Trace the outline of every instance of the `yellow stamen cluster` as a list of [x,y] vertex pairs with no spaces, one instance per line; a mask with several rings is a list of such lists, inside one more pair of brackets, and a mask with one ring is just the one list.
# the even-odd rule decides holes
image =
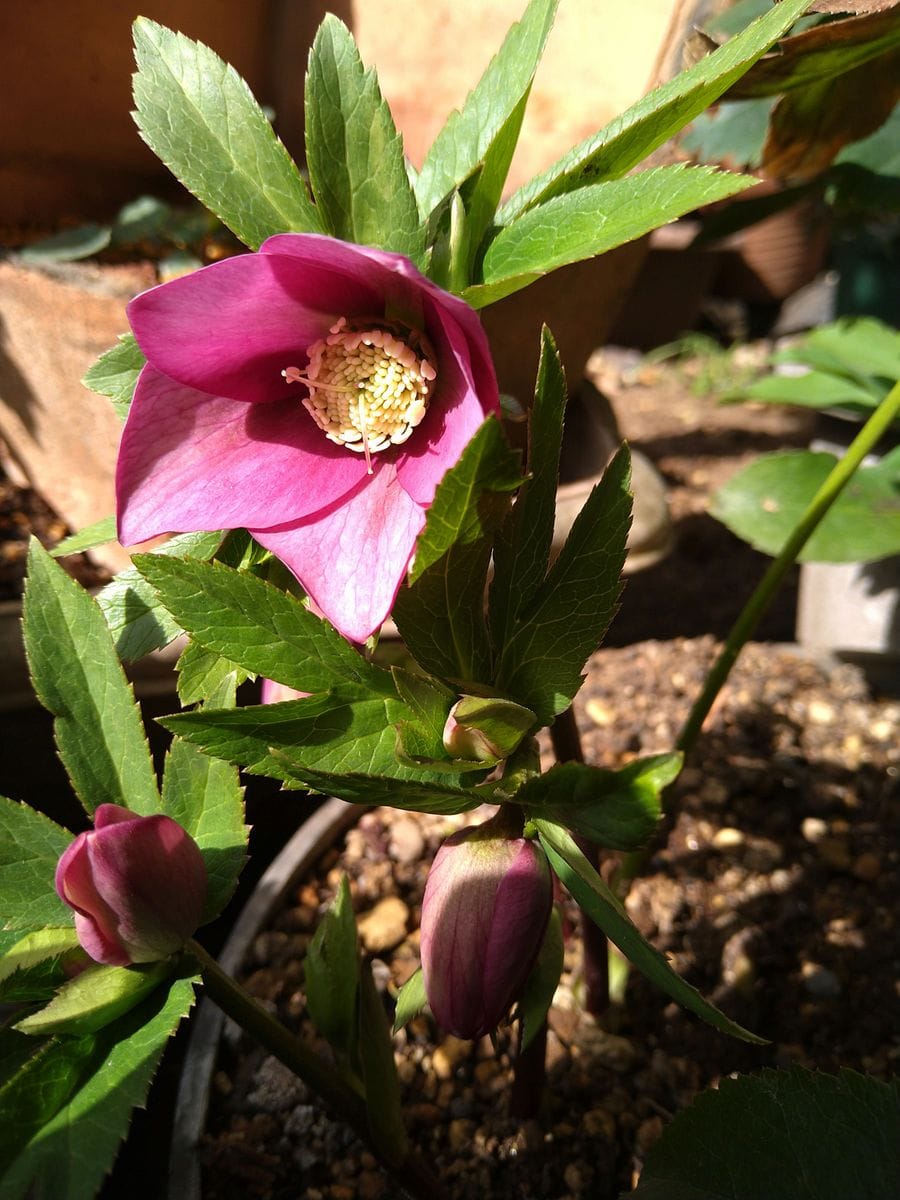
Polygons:
[[434,367],[420,350],[388,326],[353,329],[342,316],[325,337],[308,348],[309,361],[305,372],[290,366],[281,373],[288,382],[302,382],[308,389],[308,396],[301,401],[328,439],[364,455],[371,474],[370,455],[406,441],[425,416],[431,385],[437,376]]

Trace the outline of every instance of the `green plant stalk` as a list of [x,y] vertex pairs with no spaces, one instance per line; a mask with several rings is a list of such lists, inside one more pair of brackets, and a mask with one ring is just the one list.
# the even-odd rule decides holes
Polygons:
[[372,1143],[365,1102],[332,1067],[292,1034],[255,999],[220,967],[216,960],[198,943],[191,938],[184,949],[199,965],[208,996],[234,1021],[318,1094],[336,1117],[346,1122],[396,1178],[406,1192],[417,1200],[443,1200],[445,1192],[427,1165],[416,1155],[410,1152],[402,1163],[391,1162],[378,1146]]
[[864,460],[900,413],[900,382],[891,390],[872,415],[818,490],[777,556],[773,560],[736,621],[694,704],[676,741],[675,748],[687,754],[693,747],[708,714],[746,641],[751,637],[759,621],[806,543]]
[[[752,635],[758,623],[804,546],[866,457],[900,414],[900,383],[897,383],[882,401],[818,490],[777,556],[773,560],[735,622],[721,651],[706,679],[702,690],[692,707],[675,743],[676,748],[687,754],[694,746],[706,719],[742,648]],[[639,873],[648,857],[647,848],[625,856],[613,882],[614,889],[620,896],[627,892],[629,884]]]

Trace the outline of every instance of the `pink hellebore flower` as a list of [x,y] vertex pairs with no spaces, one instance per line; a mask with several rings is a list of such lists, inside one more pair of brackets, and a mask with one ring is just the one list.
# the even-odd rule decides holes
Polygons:
[[127,310],[135,336],[148,361],[140,375],[121,443],[117,472],[119,538],[126,545],[166,533],[245,527],[296,574],[312,599],[346,637],[360,642],[377,629],[391,609],[440,478],[456,460],[487,414],[499,412],[497,384],[485,335],[474,309],[429,281],[403,256],[316,235],[287,233],[270,237],[257,252],[230,258],[142,293]]
[[421,957],[425,991],[436,1020],[442,1028],[462,1039],[475,1039],[493,1030],[521,991],[540,950],[552,906],[552,878],[546,857],[535,841],[498,836],[487,827],[459,831],[444,842],[437,853],[427,879],[421,916]]
[[94,829],[80,834],[62,854],[56,870],[55,885],[60,898],[75,910],[76,933],[84,950],[98,962],[118,966],[161,960],[178,950],[193,933],[201,919],[207,888],[207,871],[198,845],[177,822],[165,815],[140,816],[116,804],[102,804],[96,809]]

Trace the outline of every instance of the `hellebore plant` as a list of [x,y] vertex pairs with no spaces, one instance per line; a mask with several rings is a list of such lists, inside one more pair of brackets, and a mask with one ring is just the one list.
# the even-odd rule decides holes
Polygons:
[[[550,562],[566,384],[550,331],[544,331],[524,465],[503,439],[492,359],[476,312],[561,266],[602,253],[747,186],[745,178],[701,167],[633,169],[716,99],[795,23],[807,0],[784,0],[726,45],[650,95],[500,203],[523,111],[557,4],[532,0],[466,102],[441,131],[419,172],[411,167],[374,75],[364,69],[348,29],[328,16],[313,43],[306,86],[306,182],[242,80],[206,47],[141,18],[135,24],[135,103],[142,138],[249,250],[141,294],[128,307],[132,329],[90,369],[86,381],[126,417],[118,466],[118,534],[124,543],[175,533],[91,598],[34,543],[25,598],[25,643],[36,694],[53,715],[57,750],[94,829],[74,836],[29,807],[0,798],[0,999],[16,1003],[0,1080],[5,1128],[28,1115],[0,1168],[0,1194],[87,1200],[96,1193],[168,1041],[192,1006],[197,985],[295,1072],[362,1137],[410,1195],[436,1197],[442,1190],[406,1135],[384,1001],[360,948],[346,885],[316,931],[304,964],[307,1009],[332,1057],[297,1038],[223,972],[192,933],[219,914],[234,892],[247,849],[239,770],[365,806],[454,815],[490,805],[492,820],[445,843],[429,877],[422,924],[422,968],[394,999],[398,1027],[429,1004],[437,1021],[467,1037],[492,1031],[511,1009],[532,1067],[562,961],[559,921],[548,920],[554,886],[564,884],[590,921],[664,992],[723,1032],[758,1042],[689,986],[638,931],[596,868],[597,847],[635,857],[656,832],[663,790],[676,774],[730,665],[721,660],[676,750],[608,771],[582,762],[570,707],[617,606],[631,510],[627,448],[613,458],[554,561]],[[181,638],[177,713],[161,721],[174,736],[158,778],[122,664]],[[379,661],[374,635],[390,613],[410,657],[389,669]],[[859,436],[855,462],[900,405],[896,388]],[[770,577],[727,648],[732,661],[778,580]],[[58,547],[59,556],[114,536],[107,521]],[[262,704],[237,707],[237,686],[250,678],[267,680]],[[561,762],[542,772],[536,734],[549,726]],[[535,1087],[520,1089],[516,1108],[536,1110],[541,1071],[530,1071]]]

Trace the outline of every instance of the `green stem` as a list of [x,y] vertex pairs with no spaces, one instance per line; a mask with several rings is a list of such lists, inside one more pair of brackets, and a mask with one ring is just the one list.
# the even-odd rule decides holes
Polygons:
[[[892,389],[865,424],[844,455],[836,464],[811,501],[779,553],[774,559],[738,617],[692,708],[676,741],[676,748],[687,754],[693,748],[705,721],[741,650],[752,634],[773,597],[804,546],[861,464],[900,414],[900,382]],[[630,883],[641,871],[651,852],[649,847],[625,856],[611,883],[620,897],[627,893]]]
[[410,1153],[401,1164],[387,1162],[379,1147],[373,1144],[365,1102],[341,1077],[335,1070],[288,1030],[255,999],[220,967],[214,958],[194,939],[186,943],[186,952],[198,962],[209,997],[231,1018],[321,1097],[335,1116],[349,1124],[358,1136],[369,1145],[376,1156],[395,1176],[406,1192],[418,1200],[433,1200],[446,1194],[425,1163]]
[[900,412],[900,383],[898,383],[880,404],[818,490],[777,556],[773,560],[736,621],[692,708],[676,742],[676,748],[686,753],[692,749],[710,709],[727,678],[743,646],[751,636],[763,614],[804,546],[867,455],[882,437]]

